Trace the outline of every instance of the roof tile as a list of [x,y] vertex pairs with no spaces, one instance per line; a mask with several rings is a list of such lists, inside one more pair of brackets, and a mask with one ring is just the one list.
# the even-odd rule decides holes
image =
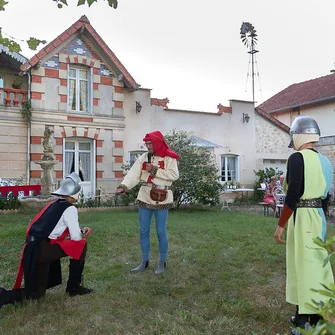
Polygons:
[[265,112],[270,113],[289,110],[293,108],[320,103],[323,101],[330,101],[335,100],[335,74],[329,75],[314,79],[299,83],[293,84],[258,106],[260,108]]
[[86,16],[82,16],[82,17],[56,38],[31,58],[31,59],[21,66],[21,70],[25,71],[34,66],[43,58],[52,52],[55,48],[68,39],[78,31],[81,27],[85,26],[85,30],[83,34],[87,31],[93,38],[99,47],[110,59],[124,78],[128,87],[136,91],[139,87],[135,80],[104,41],[91,25],[89,21]]

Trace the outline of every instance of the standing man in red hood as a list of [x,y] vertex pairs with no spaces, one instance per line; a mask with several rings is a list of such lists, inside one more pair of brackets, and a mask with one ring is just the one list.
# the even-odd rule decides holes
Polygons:
[[160,274],[166,271],[166,260],[168,249],[168,241],[166,227],[168,212],[170,208],[174,207],[173,194],[170,188],[173,182],[179,178],[178,163],[179,155],[170,149],[164,139],[163,135],[158,130],[147,134],[143,139],[149,151],[141,155],[128,172],[121,184],[117,189],[117,193],[121,194],[129,190],[141,182],[141,186],[136,201],[139,207],[139,219],[140,243],[142,254],[142,261],[140,265],[130,271],[135,272],[140,272],[148,268],[150,255],[150,226],[152,215],[155,216],[156,229],[159,245],[160,261],[155,271],[155,274]]
[[[50,203],[41,210],[30,223],[26,231],[26,242],[23,249],[17,275],[16,281],[12,290],[7,290],[0,287],[0,308],[4,305],[18,302],[24,299],[37,299],[45,295],[47,289],[55,286],[61,284],[62,280],[61,275],[60,258],[70,255],[69,276],[66,291],[70,296],[89,294],[93,290],[81,286],[81,282],[84,266],[87,246],[85,237],[92,236],[92,229],[87,227],[80,229],[78,221],[78,209],[73,205],[78,199],[81,189],[79,176],[73,172],[62,181],[59,189],[51,194],[59,196],[59,199]],[[24,288],[21,288],[21,283],[24,276]]]

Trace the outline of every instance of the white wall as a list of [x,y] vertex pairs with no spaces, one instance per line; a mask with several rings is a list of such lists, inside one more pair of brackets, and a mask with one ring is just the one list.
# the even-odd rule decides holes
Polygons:
[[[142,89],[135,92],[126,92],[124,104],[125,122],[126,123],[124,145],[125,152],[124,161],[128,160],[128,152],[138,150],[143,142],[143,138],[146,133],[158,130],[164,134],[168,133],[174,129],[187,131],[201,138],[216,143],[222,147],[215,149],[218,167],[220,166],[220,154],[229,154],[240,155],[240,181],[245,185],[252,185],[255,178],[253,170],[255,169],[255,117],[253,103],[249,102],[233,100],[231,102],[233,113],[224,113],[221,115],[213,113],[196,112],[192,111],[166,110],[159,106],[150,106],[150,90]],[[136,101],[140,101],[142,108],[140,113],[135,112]],[[243,122],[243,113],[248,113],[250,119],[249,123]]]

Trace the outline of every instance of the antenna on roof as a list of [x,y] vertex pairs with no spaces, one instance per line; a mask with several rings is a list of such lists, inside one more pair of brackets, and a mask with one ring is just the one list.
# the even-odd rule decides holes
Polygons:
[[[254,83],[255,79],[255,72],[254,70],[255,64],[255,62],[257,67],[256,57],[256,53],[260,52],[259,51],[255,49],[255,44],[256,46],[258,40],[258,36],[256,32],[256,30],[252,24],[248,22],[242,22],[242,24],[240,30],[240,37],[242,41],[243,44],[249,49],[248,53],[251,55],[252,73],[252,95],[253,99],[252,100],[254,104],[255,102],[255,87]],[[249,69],[248,67],[248,71],[247,78],[249,75]],[[258,68],[257,70],[257,74],[259,77]]]

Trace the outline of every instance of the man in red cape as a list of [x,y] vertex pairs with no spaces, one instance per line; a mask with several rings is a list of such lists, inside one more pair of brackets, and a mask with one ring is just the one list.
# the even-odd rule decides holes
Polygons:
[[[50,203],[41,210],[30,223],[26,231],[26,242],[22,251],[16,281],[12,290],[7,290],[0,287],[0,308],[4,305],[21,301],[24,299],[37,299],[45,295],[46,290],[62,283],[61,275],[60,258],[70,255],[69,276],[66,291],[70,296],[81,295],[89,293],[93,290],[84,287],[80,285],[84,266],[87,247],[86,242],[86,238],[82,238],[82,233],[86,237],[92,235],[92,229],[87,227],[80,229],[78,221],[78,213],[77,208],[73,205],[77,200],[80,194],[81,186],[79,185],[80,179],[76,173],[72,173],[61,182],[59,189],[52,193],[59,196],[59,199]],[[24,276],[24,288],[20,288]],[[71,238],[65,239],[68,235]]]
[[142,261],[140,265],[130,271],[135,272],[140,272],[149,267],[150,247],[150,226],[152,215],[155,216],[156,229],[159,245],[160,261],[155,271],[155,274],[160,274],[166,271],[166,260],[168,249],[168,241],[166,227],[168,212],[170,208],[174,207],[173,196],[171,189],[172,182],[179,178],[178,166],[177,162],[179,155],[172,151],[166,143],[162,134],[158,130],[147,134],[143,139],[149,151],[139,157],[131,168],[118,188],[116,192],[120,194],[129,190],[141,182],[141,186],[136,201],[139,207],[139,218],[140,240],[142,255]]

